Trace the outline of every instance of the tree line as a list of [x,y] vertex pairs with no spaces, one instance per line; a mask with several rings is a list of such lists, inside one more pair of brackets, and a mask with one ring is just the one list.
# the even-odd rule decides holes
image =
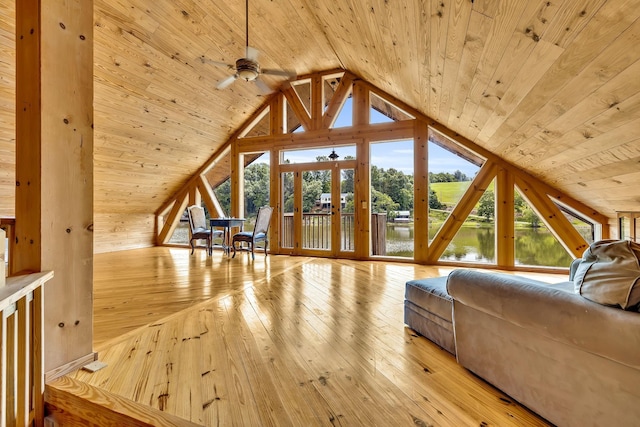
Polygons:
[[[515,219],[529,224],[533,228],[537,228],[541,226],[541,219],[520,194],[516,191],[514,195],[514,201]],[[493,190],[486,190],[481,197],[478,204],[477,213],[480,216],[485,218],[485,220],[490,221],[495,218],[495,194]]]
[[[412,211],[414,206],[414,176],[394,168],[385,169],[374,165],[371,168],[371,200],[373,213],[386,212],[390,214],[397,211]],[[270,204],[269,184],[270,178],[269,165],[264,163],[253,163],[245,168],[244,177],[245,207],[245,216],[250,217],[255,215],[259,207]],[[302,176],[303,212],[311,212],[320,210],[318,202],[322,193],[331,193],[331,170],[305,171]],[[354,186],[354,170],[343,170],[341,180],[341,193],[346,194],[346,205],[342,212],[354,212],[353,200]],[[429,182],[455,182],[468,181],[472,179],[458,169],[453,173],[443,172],[429,173]],[[283,178],[284,212],[293,212],[293,174],[284,174]],[[230,181],[228,180],[213,190],[223,210],[228,215],[230,211]],[[447,207],[439,200],[436,192],[430,188],[429,195],[429,208],[434,209],[443,209]],[[318,156],[317,161],[330,161],[327,156]],[[348,156],[344,160],[354,159]]]

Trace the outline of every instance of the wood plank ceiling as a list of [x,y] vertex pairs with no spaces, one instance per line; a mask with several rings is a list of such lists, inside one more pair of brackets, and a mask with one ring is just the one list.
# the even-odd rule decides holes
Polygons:
[[[300,75],[333,68],[347,69],[476,143],[496,153],[612,218],[618,210],[640,210],[640,0],[413,0],[401,1],[379,0],[250,0],[250,44],[259,50],[261,67],[293,69]],[[152,213],[184,183],[264,101],[254,84],[238,81],[225,90],[215,90],[216,83],[228,75],[228,70],[200,61],[201,56],[230,64],[243,55],[245,39],[245,1],[145,0],[95,0],[95,211],[101,213]],[[13,82],[11,39],[13,1],[2,0],[0,68],[0,151],[2,195],[10,191],[14,137],[11,133]],[[273,87],[280,85],[281,78],[264,78]]]

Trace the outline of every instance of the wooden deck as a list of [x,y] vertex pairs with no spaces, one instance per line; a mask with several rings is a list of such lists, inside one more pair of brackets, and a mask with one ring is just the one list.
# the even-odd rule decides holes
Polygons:
[[[540,426],[549,424],[457,364],[454,357],[403,325],[404,282],[410,278],[446,275],[451,269],[402,263],[364,262],[281,256],[257,256],[254,262],[245,254],[230,260],[219,252],[208,258],[202,250],[190,257],[188,249],[157,247],[95,256],[94,318],[95,349],[107,367],[94,373],[79,371],[69,376],[112,395],[144,404],[198,424],[209,426],[403,426]],[[535,275],[540,278],[558,281],[563,277]]]

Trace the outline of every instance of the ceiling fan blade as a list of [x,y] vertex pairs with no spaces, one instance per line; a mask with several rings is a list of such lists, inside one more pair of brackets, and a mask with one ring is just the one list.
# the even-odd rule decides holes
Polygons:
[[246,49],[246,58],[251,60],[256,61],[258,60],[259,52],[258,50],[250,46],[247,46]]
[[226,88],[232,84],[238,77],[237,73],[232,75],[220,81],[217,86],[217,89],[221,90]]
[[282,76],[293,79],[297,76],[296,72],[292,70],[268,69],[262,69],[261,73],[265,74],[270,75]]
[[208,63],[206,64],[211,64],[216,66],[223,67],[230,69],[234,69],[234,65],[233,65],[219,61],[208,59],[201,55],[200,59],[203,64]]
[[264,95],[271,94],[272,90],[266,83],[258,78],[257,77],[254,81],[256,84],[260,92]]

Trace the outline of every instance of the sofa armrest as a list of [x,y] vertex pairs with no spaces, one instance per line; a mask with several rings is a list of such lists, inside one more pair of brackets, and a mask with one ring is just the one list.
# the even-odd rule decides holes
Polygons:
[[[456,302],[524,328],[533,329],[538,333],[550,338],[635,368],[640,368],[640,313],[626,311],[616,308],[600,305],[575,294],[548,286],[544,283],[518,276],[494,273],[490,274],[469,270],[454,270],[449,276],[447,282],[447,290]],[[455,311],[454,307],[454,322],[455,328]]]

